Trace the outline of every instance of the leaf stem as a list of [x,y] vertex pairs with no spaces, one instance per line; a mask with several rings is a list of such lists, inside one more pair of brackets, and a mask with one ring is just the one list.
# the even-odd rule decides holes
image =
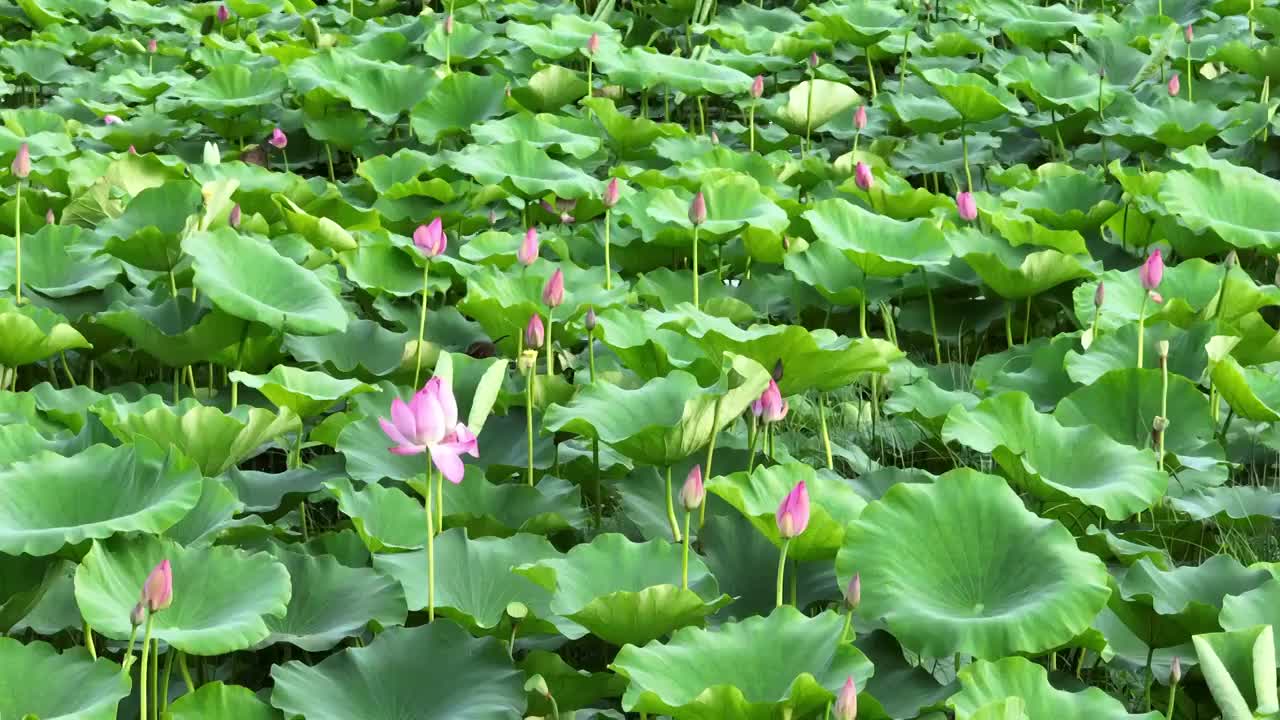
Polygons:
[[533,387],[535,369],[532,362],[527,372],[526,393],[526,420],[528,460],[527,475],[527,482],[530,487],[534,487],[534,445],[533,422],[533,400],[534,396]]
[[699,294],[699,244],[699,225],[694,225],[692,249],[692,265],[693,277],[692,281],[693,295],[693,303],[696,309],[700,309]]
[[666,478],[665,482],[666,492],[666,511],[673,536],[673,542],[681,542],[682,537],[674,510],[672,483],[672,469],[669,464],[666,469]]
[[922,265],[920,269],[922,274],[923,282],[925,288],[928,307],[930,324],[936,360],[937,364],[941,365],[943,361],[940,349],[940,345],[937,326],[934,301],[926,268]]
[[192,679],[188,666],[186,654],[179,651],[178,660],[179,669],[187,689],[187,694],[195,692],[196,686]]
[[425,507],[427,528],[428,587],[427,594],[428,622],[434,621],[435,613],[435,592],[434,588],[435,572],[434,539],[434,527],[432,507],[432,482],[433,468],[429,453],[426,457]]
[[1140,370],[1144,365],[1144,345],[1145,323],[1145,310],[1149,296],[1144,294],[1140,308],[1137,347],[1137,366]]
[[610,250],[611,246],[611,208],[605,210],[604,249],[606,275],[605,273],[605,291],[611,290],[611,277],[612,273],[611,266]]
[[139,720],[148,720],[148,704],[147,681],[153,623],[153,615],[148,612],[142,649],[142,664],[139,677]]
[[422,357],[428,300],[428,287],[430,260],[428,258],[424,265],[422,297],[422,304],[420,316],[420,322],[416,350],[414,385],[415,389],[419,387],[420,372],[422,364]]

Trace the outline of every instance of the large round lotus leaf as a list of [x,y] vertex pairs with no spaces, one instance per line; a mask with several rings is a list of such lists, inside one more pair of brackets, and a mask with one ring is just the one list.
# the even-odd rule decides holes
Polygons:
[[1119,189],[1090,174],[1079,172],[1059,172],[1045,176],[1030,190],[1014,189],[1003,194],[1003,200],[1015,202],[1023,213],[1052,229],[1085,231],[1095,229],[1117,212],[1121,194]]
[[625,646],[610,667],[630,682],[621,702],[625,710],[668,715],[686,720],[715,720],[728,717],[744,720],[775,720],[785,708],[791,708],[797,718],[819,714],[850,676],[862,687],[874,671],[864,655],[851,644],[839,642],[844,617],[828,611],[811,618],[786,605],[763,617],[757,616],[711,629],[687,628],[675,632],[666,645],[655,641],[641,647]]
[[575,71],[561,66],[552,64],[538,70],[531,75],[525,85],[511,88],[511,98],[526,108],[535,111],[554,111],[586,95],[588,88],[585,78]]
[[1203,144],[1219,135],[1221,131],[1236,121],[1236,116],[1221,110],[1213,103],[1202,100],[1193,104],[1182,98],[1169,97],[1162,92],[1166,96],[1147,105],[1131,94],[1120,94],[1106,110],[1104,118],[1094,118],[1087,127],[1089,131],[1114,139],[1119,143],[1133,149],[1186,148]]
[[[998,73],[1004,85],[1023,93],[1042,110],[1057,109],[1068,109],[1077,113],[1099,107],[1099,80],[1096,72],[1089,71],[1081,64],[1057,59],[1053,62],[1037,56],[1022,56],[1003,66]],[[1112,101],[1116,94],[1115,89],[1104,84],[1101,93],[1101,102],[1104,107]]]
[[1081,34],[1089,34],[1098,24],[1093,15],[1075,12],[1067,5],[1030,5],[1012,0],[984,0],[974,6],[974,13],[983,25],[997,28],[1017,45],[1040,51],[1044,50],[1056,40]]
[[40,640],[26,645],[13,638],[0,637],[0,718],[38,718],[42,720],[115,720],[119,702],[130,694],[130,677],[120,671],[120,666],[105,658],[93,660],[83,648],[75,647],[61,654],[52,646]]
[[125,443],[142,436],[165,446],[177,448],[194,461],[205,476],[216,476],[255,454],[263,444],[286,433],[300,429],[300,419],[286,408],[277,414],[265,409],[241,405],[228,414],[215,407],[202,405],[196,399],[186,398],[176,406],[168,406],[159,395],[150,394],[135,402],[125,403],[119,395],[114,395],[95,406],[93,410],[112,434]]
[[[774,116],[779,123],[793,133],[800,134],[821,127],[839,115],[848,111],[862,99],[858,92],[848,85],[822,79],[810,79],[792,86],[783,100],[776,108]],[[810,103],[810,90],[812,86],[812,103]]]
[[866,508],[848,529],[836,565],[842,588],[855,572],[861,573],[863,592],[860,614],[883,619],[906,648],[933,657],[949,657],[957,652],[981,658],[996,658],[1015,653],[1039,653],[1066,643],[1087,628],[1111,594],[1105,567],[1095,556],[1080,551],[1069,531],[1059,523],[1032,514],[1002,479],[966,469],[949,471],[931,484],[898,484]]
[[1220,392],[1231,408],[1243,418],[1266,422],[1280,421],[1280,382],[1274,375],[1274,369],[1245,368],[1233,357],[1211,347],[1210,354],[1214,387]]
[[1236,595],[1230,595],[1222,599],[1222,608],[1219,618],[1222,628],[1227,631],[1246,630],[1261,625],[1277,626],[1280,622],[1280,579],[1273,578],[1255,588]]
[[[626,368],[647,380],[664,376],[674,368],[690,371],[697,376],[714,375],[717,364],[707,357],[703,348],[678,327],[670,329],[661,327],[668,315],[655,310],[639,313],[623,308],[612,308],[598,315],[599,324],[595,333],[597,338],[615,354]],[[650,279],[658,271],[650,271],[645,278]]]
[[200,495],[200,473],[193,463],[172,449],[165,451],[145,437],[133,444],[119,447],[96,445],[69,458],[47,452],[0,470],[0,481],[5,489],[6,502],[0,508],[0,551],[12,554],[49,555],[68,545],[128,532],[161,533],[175,523],[196,505]]
[[520,566],[516,571],[553,592],[550,611],[579,623],[596,636],[616,645],[643,643],[666,635],[679,628],[691,625],[701,625],[706,617],[730,602],[729,596],[720,594],[716,580],[699,557],[691,552],[688,565],[689,588],[680,588],[682,546],[661,539],[635,544],[621,534],[607,533],[597,536],[591,543],[577,545],[561,558],[551,558]]
[[182,259],[181,235],[190,216],[199,210],[201,202],[200,187],[191,181],[184,179],[170,181],[160,186],[143,189],[132,198],[122,214],[101,226],[98,231],[106,240],[105,251],[135,266],[158,272],[168,272]]
[[205,301],[193,301],[185,293],[171,298],[166,291],[164,295],[155,297],[149,302],[114,302],[109,309],[94,316],[93,322],[120,332],[129,338],[135,346],[169,367],[182,367],[206,361],[214,354],[238,342],[244,326],[244,320],[214,309]]
[[407,617],[405,593],[395,580],[371,569],[346,567],[329,555],[314,556],[281,550],[272,553],[287,569],[292,587],[292,594],[284,617],[267,617],[266,622],[271,634],[261,644],[289,643],[310,652],[321,652],[331,649],[347,637],[361,634],[372,621],[383,627],[402,625]]
[[1234,631],[1198,635],[1192,638],[1200,670],[1223,717],[1235,719],[1262,718],[1274,714],[1280,702],[1277,696],[1274,630],[1271,625],[1263,625]]
[[428,177],[441,165],[441,159],[406,147],[390,155],[379,155],[361,162],[356,172],[361,177],[367,180],[380,197],[395,199],[418,196],[434,198],[441,201],[451,200],[454,195],[449,183],[438,177]]
[[347,374],[360,370],[356,375],[378,377],[388,375],[398,368],[405,354],[406,343],[411,333],[388,330],[372,320],[357,319],[350,322],[345,331],[322,336],[288,335],[285,340],[285,348],[299,361],[325,364],[340,373]]
[[580,389],[568,405],[552,404],[544,415],[544,428],[556,432],[567,431],[600,440],[635,462],[665,467],[686,458],[707,444],[713,436],[749,407],[750,403],[758,398],[768,384],[768,371],[750,358],[726,354],[718,380],[709,387],[703,387],[693,375],[677,370],[632,390],[600,380]]
[[922,72],[921,76],[969,123],[980,123],[992,120],[1005,114],[1026,115],[1026,111],[1015,97],[1005,89],[992,83],[983,76],[972,73],[957,73],[947,68],[932,68]]
[[1050,498],[1066,495],[1101,509],[1111,520],[1121,520],[1150,507],[1165,494],[1170,476],[1157,469],[1153,450],[1139,449],[1116,441],[1099,428],[1091,426],[1065,427],[1056,417],[1037,412],[1029,396],[1019,392],[1008,392],[985,400],[973,409],[958,407],[949,412],[941,437],[948,442],[957,442],[981,453],[989,453],[1014,482],[1025,485],[1038,494]]
[[535,144],[525,141],[518,141],[513,143],[500,145],[469,144],[462,150],[450,155],[449,164],[454,170],[466,174],[487,185],[502,185],[516,194],[526,197],[539,197],[549,193],[565,199],[574,199],[598,196],[602,190],[601,183],[577,167],[552,158]]
[[500,114],[504,110],[505,86],[507,81],[500,75],[476,75],[464,72],[452,74],[439,82],[411,111],[410,120],[415,135],[424,143],[435,143],[441,137],[465,132],[473,125]]
[[846,257],[840,249],[830,244],[820,242],[809,245],[803,252],[789,253],[783,258],[783,265],[797,280],[812,287],[830,303],[847,306],[858,306],[866,297],[869,308],[881,299],[889,298],[898,288],[898,282],[881,278],[867,277],[856,263]]
[[502,119],[486,122],[473,128],[472,135],[476,143],[497,144],[525,141],[544,149],[554,148],[579,160],[587,158],[599,150],[602,144],[596,128],[571,117],[543,113],[537,114],[522,113]]
[[608,77],[610,81],[630,89],[646,90],[650,88],[661,86],[692,95],[742,95],[748,91],[752,83],[752,78],[739,70],[704,60],[670,55],[640,47],[631,47],[624,51],[598,57],[597,72]]
[[[542,536],[520,533],[507,538],[468,538],[463,528],[452,528],[435,539],[436,567],[435,605],[437,613],[451,618],[473,631],[490,631],[502,622],[509,603],[520,602],[537,617],[550,619],[552,592],[512,570],[515,566],[563,556]],[[374,566],[395,578],[403,588],[410,610],[419,611],[427,607],[427,559],[425,549],[416,552],[374,555]],[[424,512],[420,506],[416,517],[421,521]]]
[[[591,672],[577,669],[568,663],[556,653],[543,650],[532,650],[519,663],[520,668],[529,676],[540,674],[546,682],[561,712],[580,709],[597,704],[602,700],[620,697],[626,688],[626,680],[607,671]],[[529,693],[530,714],[551,710],[550,703],[538,693]],[[607,717],[623,720],[621,713]],[[584,714],[575,714],[574,718],[582,718]],[[601,711],[587,710],[588,713]]]
[[280,713],[258,698],[255,693],[247,688],[215,681],[201,686],[196,690],[175,700],[161,716],[162,720],[278,720]]
[[344,48],[334,48],[288,64],[287,69],[290,83],[295,91],[305,94],[319,87],[332,96],[348,101],[352,107],[367,111],[383,123],[392,124],[425,96],[430,88],[431,75],[414,66],[390,62],[381,62],[363,57],[357,52]]
[[448,382],[452,389],[457,406],[466,412],[459,417],[473,433],[479,434],[493,409],[506,376],[510,361],[504,358],[475,358],[462,353],[441,353],[436,363],[433,373]]
[[[112,282],[120,273],[120,263],[109,257],[93,254],[92,244],[87,242],[82,230],[79,226],[46,225],[28,239],[23,248],[23,287],[34,289],[49,297],[66,297],[93,290],[100,290]],[[15,278],[8,278],[4,285],[9,286]]]
[[61,316],[47,309],[29,304],[17,306],[10,297],[0,298],[0,336],[5,340],[0,345],[0,365],[12,368],[36,362],[70,349],[93,347],[86,339]]
[[1273,252],[1280,248],[1280,200],[1280,182],[1248,168],[1234,168],[1229,172],[1206,168],[1167,173],[1158,198],[1182,224],[1197,233],[1210,230],[1231,245],[1241,248],[1262,247]]
[[[403,720],[407,714],[417,720],[496,720],[523,716],[526,705],[522,673],[514,667],[499,641],[473,638],[451,621],[442,620],[413,628],[392,628],[380,633],[370,645],[335,653],[314,666],[295,661],[272,667],[274,685],[270,702],[288,717],[305,717],[311,720]],[[424,661],[432,664],[431,672],[424,672]]]
[[838,41],[846,41],[863,48],[876,44],[891,34],[907,20],[907,16],[896,7],[888,3],[872,2],[863,3],[841,0],[811,5],[805,10],[806,15],[813,18],[821,28],[825,36]]
[[1280,519],[1280,495],[1268,487],[1246,486],[1209,487],[1198,493],[1189,493],[1177,498],[1171,498],[1171,506],[1195,520],[1214,518],[1221,525],[1228,528],[1231,524],[1226,519],[1245,520],[1245,527],[1256,518],[1267,518]]
[[998,238],[971,227],[967,227],[945,236],[957,256],[973,269],[975,273],[1001,297],[1008,299],[1021,299],[1036,296],[1070,280],[1092,276],[1092,271],[1081,263],[1089,260],[1085,257],[1065,254],[1053,249],[1040,249],[1031,245],[1012,245],[1002,238]]
[[963,689],[949,700],[959,720],[977,720],[979,711],[991,704],[1009,699],[1020,699],[1025,707],[1025,715],[1030,718],[1056,718],[1060,720],[1158,720],[1164,716],[1160,713],[1130,714],[1122,703],[1095,686],[1076,693],[1060,690],[1051,685],[1045,668],[1021,657],[1009,657],[993,662],[980,660],[965,666],[957,675]]
[[379,391],[376,387],[355,380],[335,378],[325,373],[305,370],[285,365],[278,365],[262,376],[233,371],[229,379],[258,390],[277,407],[286,408],[301,417],[311,417],[323,413],[339,401],[354,394]]
[[[705,182],[701,186],[707,210],[707,220],[700,228],[701,238],[730,236],[742,232],[762,234],[778,242],[789,224],[786,212],[769,198],[754,179],[741,173],[722,171],[710,176],[703,175]],[[663,188],[650,195],[637,194],[627,206],[626,214],[637,228],[681,226],[691,235],[693,226],[689,220],[689,208],[693,198],[693,192]]]
[[0,554],[0,633],[6,634],[38,606],[47,594],[62,579],[65,563],[54,558],[35,557],[30,555],[20,555]]
[[582,52],[593,34],[598,35],[602,53],[616,53],[620,46],[618,32],[606,22],[592,20],[577,14],[557,12],[551,16],[549,24],[526,24],[510,21],[503,26],[509,38],[524,45],[541,57],[558,60],[569,55]]
[[706,487],[709,492],[723,499],[744,515],[776,547],[781,548],[783,541],[777,529],[775,514],[781,502],[800,480],[805,481],[811,498],[810,522],[804,533],[791,541],[787,557],[802,561],[833,558],[842,545],[846,526],[858,517],[866,503],[849,482],[829,472],[817,472],[810,466],[798,463],[788,463],[779,465],[757,467],[752,473],[738,472],[712,479]]
[[172,539],[185,546],[208,544],[215,542],[222,531],[232,524],[234,517],[245,508],[233,491],[216,478],[204,478],[202,482],[201,494],[195,507],[177,523],[163,533],[164,537]]
[[310,214],[292,200],[282,194],[273,197],[289,230],[302,237],[318,249],[323,250],[346,251],[358,248],[355,238],[341,225],[328,217],[317,217]]
[[183,241],[183,249],[194,258],[195,286],[223,310],[235,316],[301,335],[324,335],[346,330],[349,316],[340,302],[316,275],[276,252],[269,244],[224,227],[214,231],[189,234]]
[[251,69],[240,63],[217,64],[208,74],[186,85],[178,86],[171,91],[183,108],[191,108],[211,112],[235,112],[263,106],[269,106],[276,101],[285,89],[287,82],[283,72],[274,68],[259,68]]
[[950,261],[951,251],[943,234],[934,223],[923,219],[905,222],[880,215],[841,199],[829,199],[818,202],[803,215],[811,226],[817,241],[837,247],[866,273],[873,276],[894,277],[906,274],[921,266],[944,266]]
[[149,572],[165,558],[171,562],[173,581],[172,606],[154,615],[152,636],[189,654],[205,656],[225,654],[255,646],[270,635],[267,616],[284,617],[290,599],[291,587],[288,570],[267,553],[251,554],[233,547],[215,546],[184,548],[173,541],[149,536],[120,537],[104,542],[97,541],[76,570],[75,596],[84,618],[97,632],[116,640],[127,640],[131,632],[130,615]]
[[[1227,597],[1245,594],[1272,580],[1272,576],[1265,568],[1247,569],[1231,556],[1221,554],[1212,556],[1201,565],[1178,567],[1164,571],[1145,558],[1139,560],[1119,580],[1119,597],[1129,601],[1135,601],[1152,609],[1160,616],[1172,616],[1190,634],[1213,631],[1217,626],[1218,617]],[[1134,630],[1142,633],[1142,627]]]

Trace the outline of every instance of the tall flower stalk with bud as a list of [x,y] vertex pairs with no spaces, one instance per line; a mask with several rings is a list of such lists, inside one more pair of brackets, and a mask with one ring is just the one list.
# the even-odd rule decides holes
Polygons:
[[695,308],[700,308],[699,277],[699,227],[707,221],[707,206],[703,192],[699,190],[695,195],[691,203],[688,215],[689,219],[693,226],[692,257],[692,297]]
[[1186,47],[1186,51],[1188,98],[1188,102],[1194,102],[1194,91],[1193,93],[1194,74],[1192,66],[1192,59],[1191,50],[1194,39],[1194,29],[1192,24],[1188,24],[1185,28],[1184,35]]
[[612,225],[611,216],[612,209],[618,202],[620,198],[620,190],[617,177],[610,180],[602,197],[602,203],[605,209],[604,246],[605,275],[604,286],[606,291],[611,289],[612,284],[611,253],[611,229]]
[[534,437],[533,424],[534,384],[538,351],[545,340],[545,328],[539,315],[535,313],[530,318],[525,329],[523,339],[524,348],[519,359],[519,364],[526,377],[526,396],[527,466],[527,483],[531,488],[534,484]]
[[21,143],[11,167],[12,174],[17,178],[16,197],[14,216],[16,256],[16,282],[15,287],[16,303],[21,305],[23,301],[22,292],[22,246],[21,217],[22,191],[23,181],[29,176],[31,169],[30,149],[28,143]]
[[594,57],[599,52],[600,44],[600,38],[598,33],[593,33],[588,40],[586,48],[587,56],[587,77],[586,98],[589,99],[593,96],[593,83]]
[[854,114],[855,138],[853,149],[855,156],[859,148],[860,135],[867,125],[867,114],[865,105],[859,105]]
[[1167,705],[1166,720],[1172,720],[1174,716],[1174,712],[1177,690],[1182,678],[1182,670],[1180,658],[1175,656],[1171,664],[1169,679],[1169,699]]
[[1165,434],[1164,430],[1168,424],[1168,412],[1167,407],[1169,374],[1168,376],[1169,340],[1160,340],[1157,344],[1158,356],[1161,375],[1161,413],[1157,420],[1164,421],[1160,431],[1157,444],[1157,469],[1164,470],[1164,456]]
[[[131,623],[134,627],[124,667],[126,673],[131,664],[133,639],[143,614],[145,614],[145,624],[144,639],[142,648],[139,691],[139,719],[144,720],[148,719],[148,677],[151,653],[154,614],[170,607],[173,595],[173,581],[171,564],[168,559],[164,559],[153,568],[144,582],[139,603],[135,607],[131,617]],[[157,677],[153,673],[151,677],[152,697],[154,695]]]
[[749,139],[749,150],[754,153],[755,137],[755,128],[754,119],[756,108],[763,94],[764,88],[764,79],[762,75],[757,75],[754,79],[750,89],[751,100],[748,111]]
[[1140,307],[1139,318],[1137,350],[1137,367],[1142,368],[1144,364],[1145,311],[1149,300],[1156,300],[1161,299],[1157,291],[1163,277],[1164,265],[1160,249],[1155,249],[1148,257],[1140,270],[1140,281],[1145,293]]
[[690,529],[692,513],[703,506],[705,499],[705,488],[703,482],[701,466],[695,464],[690,471],[682,488],[680,495],[681,503],[685,511],[682,557],[682,589],[688,589],[688,561],[690,542]]
[[453,13],[451,8],[445,19],[444,23],[445,45],[445,70],[446,74],[451,73],[451,42],[455,27],[455,21]]
[[552,336],[554,324],[553,317],[554,310],[563,303],[565,291],[563,271],[558,267],[547,281],[542,293],[542,299],[548,310],[546,333],[547,363],[547,372],[548,378],[554,374],[555,361],[554,357]]
[[803,155],[807,156],[807,154],[811,149],[812,113],[812,109],[815,85],[816,85],[816,71],[819,64],[819,59],[816,52],[811,52],[808,61],[808,69],[809,79],[806,108],[806,120],[804,150]]
[[269,137],[268,143],[281,151],[286,174],[289,171],[289,164],[287,156],[287,149],[288,140],[286,135],[279,127],[275,127],[270,138]]
[[783,540],[778,566],[776,586],[776,607],[783,606],[783,585],[786,559],[791,541],[805,531],[809,522],[810,514],[810,502],[805,481],[800,481],[781,502],[775,516],[776,525]]
[[759,398],[752,402],[751,409],[753,416],[760,425],[750,440],[748,473],[754,468],[756,447],[761,436],[765,437],[765,454],[772,457],[774,453],[773,425],[785,418],[789,410],[789,404],[781,395],[777,381],[771,378],[768,385]]
[[443,229],[442,218],[436,217],[430,224],[419,226],[413,233],[414,244],[424,255],[421,313],[416,352],[414,386],[418,386],[422,364],[422,359],[429,294],[429,270],[432,259],[444,253],[447,248],[447,236]]

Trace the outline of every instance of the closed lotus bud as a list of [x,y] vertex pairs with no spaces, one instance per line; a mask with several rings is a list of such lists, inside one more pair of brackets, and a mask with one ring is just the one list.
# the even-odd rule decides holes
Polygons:
[[220,151],[217,145],[213,142],[205,141],[202,160],[204,164],[211,165],[216,165],[220,164]]
[[447,248],[447,238],[444,231],[441,218],[437,217],[428,225],[421,225],[413,232],[413,242],[423,253],[428,258],[432,258],[443,254]]
[[691,512],[699,508],[705,500],[705,489],[700,465],[696,465],[691,469],[681,490],[680,495],[681,502],[686,511]]
[[31,164],[30,151],[28,143],[21,143],[11,167],[12,174],[16,177],[21,179],[28,177],[31,171]]
[[855,168],[855,181],[858,187],[864,191],[869,191],[873,185],[874,181],[874,177],[870,168],[863,161],[857,161]]
[[811,69],[816,69],[819,63],[819,58],[816,52],[811,52],[811,53],[808,59],[808,64]]
[[545,328],[539,315],[535,314],[530,317],[524,335],[524,345],[526,349],[536,350],[541,348],[545,338]]
[[1095,308],[1101,308],[1103,305],[1105,297],[1105,289],[1104,282],[1100,280],[1095,288],[1094,299]]
[[137,151],[135,146],[131,144],[128,148],[128,154],[133,155],[137,155]]
[[710,135],[710,138],[713,145],[719,145],[719,138],[717,132],[713,130]]
[[230,13],[226,5],[220,5],[216,13],[216,16],[219,23],[226,23],[229,19]]
[[533,349],[527,349],[522,352],[517,364],[519,371],[523,374],[528,373],[536,367],[538,356],[537,350]]
[[240,205],[238,203],[233,205],[228,218],[229,225],[233,228],[237,228],[240,226],[242,218],[242,213]]
[[147,49],[149,53],[153,54],[157,52],[158,48],[158,44],[156,38],[151,38],[148,43]]
[[793,538],[803,533],[807,527],[810,515],[810,504],[805,481],[800,481],[783,500],[777,511],[775,519],[781,537],[785,539]]
[[602,198],[602,202],[605,208],[612,208],[618,203],[620,196],[620,188],[617,178],[612,178],[608,184]]
[[144,602],[137,602],[130,613],[130,622],[132,626],[136,628],[144,623],[146,619],[147,608]]
[[108,126],[124,122],[119,116],[112,114],[108,114],[103,117],[103,123]]
[[1228,253],[1224,259],[1223,264],[1226,269],[1229,270],[1235,267],[1238,262],[1238,258],[1236,250],[1233,249]]
[[1180,83],[1179,74],[1175,72],[1171,76],[1168,82],[1168,92],[1170,96],[1177,96],[1180,91]]
[[775,382],[779,382],[783,379],[784,371],[784,365],[783,361],[780,357],[775,363],[771,373],[771,377]]
[[854,113],[854,122],[855,128],[859,131],[865,129],[867,122],[867,114],[865,105],[860,105]]
[[45,220],[47,224],[51,225],[56,223],[56,218],[52,209],[51,208],[46,210]]
[[544,287],[542,294],[542,300],[548,307],[553,308],[557,307],[563,302],[565,289],[564,288],[564,276],[562,270],[557,268]]
[[454,17],[451,13],[445,18],[444,29],[446,35],[452,35],[454,31]]
[[962,191],[957,194],[956,200],[958,213],[962,220],[971,222],[977,218],[978,212],[975,199],[970,191]]
[[488,222],[491,227],[495,225],[498,219],[497,214],[495,209],[490,208],[488,212]]
[[1172,662],[1170,672],[1170,685],[1175,685],[1179,684],[1182,677],[1182,668],[1179,656],[1175,656]]
[[764,86],[764,79],[762,75],[757,75],[753,80],[750,90],[750,94],[752,98],[758,99],[763,96]]
[[1167,360],[1168,357],[1170,344],[1168,340],[1160,340],[1157,344],[1157,350],[1159,358],[1163,361]]
[[526,233],[517,254],[517,259],[520,264],[527,267],[532,264],[537,259],[539,252],[538,234],[535,228],[529,228]]
[[1194,40],[1194,30],[1192,24],[1188,24],[1184,30],[1184,34],[1185,40],[1187,44],[1191,44]]
[[287,146],[288,142],[287,136],[279,127],[275,127],[268,141],[270,144],[278,149],[283,149]]
[[172,581],[172,570],[169,560],[165,559],[156,566],[147,577],[143,587],[142,598],[147,604],[149,610],[153,613],[167,608],[171,605],[173,592]]
[[844,685],[838,695],[834,710],[835,717],[839,720],[856,720],[857,714],[857,691],[855,682],[852,677],[848,677]]
[[754,415],[760,418],[765,423],[773,423],[781,421],[788,414],[789,404],[781,395],[777,382],[771,378],[768,385],[759,398],[752,402],[751,408]]
[[1163,297],[1158,291],[1153,290],[1148,292],[1148,296],[1151,301],[1156,304],[1163,304]]
[[1161,282],[1163,277],[1164,265],[1160,249],[1155,249],[1149,256],[1145,262],[1140,273],[1140,280],[1143,288],[1147,290],[1155,290]]
[[691,223],[696,226],[705,223],[707,219],[707,207],[703,193],[700,191],[695,194],[690,206],[688,216]]
[[584,328],[590,333],[597,327],[598,321],[597,315],[593,307],[589,307],[584,319]]
[[860,573],[855,573],[846,588],[844,596],[845,602],[850,610],[854,610],[860,605],[861,597],[861,588]]
[[587,50],[591,55],[595,55],[600,50],[600,39],[598,33],[592,33],[587,44]]

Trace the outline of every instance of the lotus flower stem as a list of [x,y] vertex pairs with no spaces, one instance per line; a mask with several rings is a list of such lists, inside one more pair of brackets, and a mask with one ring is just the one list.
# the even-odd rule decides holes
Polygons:
[[1191,50],[1191,42],[1186,43],[1187,51],[1186,55],[1187,61],[1187,74],[1188,96],[1188,102],[1194,102],[1193,83],[1193,76]]
[[749,141],[749,151],[754,153],[755,137],[754,117],[755,113],[755,102],[753,101],[748,109]]
[[434,589],[435,571],[434,538],[435,534],[432,507],[432,484],[433,468],[430,453],[426,453],[425,509],[427,530],[427,550],[428,572],[427,605],[429,622],[434,621],[435,611],[434,607],[435,595]]
[[147,684],[153,622],[153,615],[148,612],[142,648],[142,665],[140,669],[139,680],[139,720],[148,720],[148,697]]
[[611,290],[611,277],[612,273],[611,266],[610,250],[611,246],[611,208],[606,208],[605,213],[604,244],[605,268],[605,291]]
[[1145,322],[1145,309],[1148,299],[1148,294],[1144,293],[1140,308],[1138,328],[1137,353],[1137,366],[1140,370],[1144,365],[1144,344]]
[[807,156],[807,154],[811,149],[811,142],[812,108],[816,72],[811,71],[811,75],[808,89],[806,111],[806,122],[804,151],[801,156]]
[[527,483],[530,487],[534,487],[534,445],[533,422],[534,391],[533,387],[535,372],[534,362],[530,364],[527,374],[526,391],[526,421],[528,460],[527,475]]
[[83,623],[83,630],[85,646],[92,659],[97,660],[97,654],[92,634],[92,628],[88,622]]
[[[590,99],[593,95],[593,57],[588,54],[586,98]],[[588,108],[588,115],[590,115],[590,108]]]
[[167,709],[169,694],[169,690],[175,655],[178,651],[171,646],[169,650],[166,654],[165,668],[163,676],[163,690],[160,694],[160,705],[157,706],[157,712],[162,716]]
[[192,679],[188,666],[186,654],[178,651],[178,661],[179,669],[187,689],[187,694],[195,692],[196,686]]
[[325,144],[325,148],[328,170],[330,181],[336,183],[336,179],[335,174],[332,154],[330,145],[327,141]]
[[1032,298],[1028,297],[1026,301],[1024,320],[1023,344],[1027,344],[1029,342],[1031,322]]
[[750,474],[754,466],[757,444],[758,439],[762,432],[757,426],[756,420],[753,415],[749,446],[749,457],[748,474]]
[[786,560],[791,538],[786,538],[783,543],[780,554],[777,573],[776,588],[776,607],[781,607],[783,604],[783,588]]
[[694,225],[692,249],[692,266],[693,276],[692,280],[693,298],[693,303],[696,309],[700,309],[699,284],[699,264],[698,260],[699,232],[699,225]]
[[436,495],[435,500],[437,517],[436,528],[437,535],[441,534],[444,530],[443,506],[444,478],[443,472],[436,475]]
[[937,326],[934,301],[926,269],[922,264],[921,271],[928,305],[930,325],[936,361],[940,365],[943,361],[940,349],[940,345]]
[[852,624],[853,609],[851,609],[846,614],[844,624],[838,642],[842,644],[847,641]]
[[[685,515],[682,556],[682,589],[688,589],[688,561],[690,542],[690,528],[692,512],[686,510]],[[704,501],[703,506],[706,506]]]
[[158,637],[154,642],[151,655],[150,672],[150,685],[152,718],[154,719],[159,717],[159,642]]
[[1007,345],[1010,349],[1014,347],[1014,339],[1012,327],[1012,316],[1014,307],[1014,303],[1012,301],[1007,303],[1005,321],[1005,330]]
[[[249,331],[249,322],[245,320],[237,351],[236,364],[236,371],[242,370],[243,355],[245,342]],[[238,383],[234,378],[231,382],[231,410],[238,406]]]
[[962,156],[966,179],[966,188],[969,192],[973,192],[973,183],[969,164],[967,142],[967,129],[966,124],[962,119],[961,126]]
[[877,96],[878,92],[875,71],[873,65],[869,46],[865,50],[866,64],[869,76],[872,96],[873,101]]
[[[706,480],[710,481],[712,477],[712,466],[718,435],[715,429],[719,423],[719,411],[720,409],[719,400],[717,400],[713,414],[713,431],[708,446],[706,462]],[[705,499],[700,505],[699,510],[699,522],[698,527],[700,531],[705,523],[706,503]],[[688,532],[686,527],[686,536]]]
[[15,287],[16,297],[16,304],[20,306],[23,302],[22,291],[22,244],[21,221],[20,209],[21,209],[22,182],[20,178],[17,184],[14,217],[16,252],[16,283]]
[[133,656],[132,656],[137,634],[137,626],[133,625],[131,630],[130,639],[127,648],[126,654],[122,663],[122,672],[128,673],[133,661]]
[[666,510],[673,537],[673,541],[677,543],[682,541],[682,537],[674,509],[672,482],[672,478],[671,473],[672,469],[669,464],[666,469]]
[[281,148],[282,157],[284,165],[285,172],[288,173],[290,172],[289,163],[287,155],[287,149]]
[[417,340],[415,364],[414,387],[419,387],[419,381],[422,362],[422,357],[427,310],[429,294],[428,286],[430,261],[428,258],[424,264],[422,298],[422,304],[420,316],[419,332]]
[[1169,694],[1169,699],[1167,705],[1166,716],[1166,720],[1172,720],[1175,706],[1177,688],[1179,683],[1175,680],[1170,683]]
[[825,458],[828,469],[834,470],[833,456],[832,452],[827,420],[826,405],[827,395],[825,392],[819,394],[818,400],[821,436],[824,444]]

